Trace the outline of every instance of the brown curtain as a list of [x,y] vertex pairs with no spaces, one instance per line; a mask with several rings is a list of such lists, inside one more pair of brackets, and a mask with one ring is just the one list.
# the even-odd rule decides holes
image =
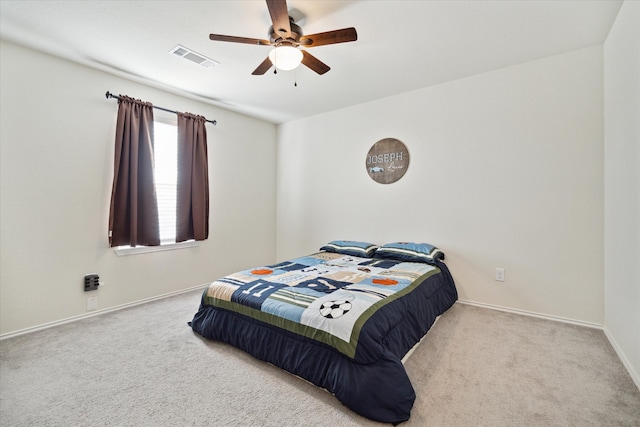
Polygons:
[[115,140],[114,177],[112,191],[109,224],[109,241],[111,247],[129,245],[160,246],[158,212],[154,179],[153,151],[154,131],[153,104],[120,95]]
[[178,113],[178,162],[176,243],[188,240],[204,240],[208,238],[209,228],[209,191],[208,168],[207,139],[205,125],[206,121],[204,117],[186,113]]

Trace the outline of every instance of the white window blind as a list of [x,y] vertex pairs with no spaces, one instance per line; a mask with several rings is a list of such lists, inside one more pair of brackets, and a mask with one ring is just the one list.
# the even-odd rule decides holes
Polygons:
[[160,236],[161,244],[168,244],[175,243],[176,231],[176,211],[177,189],[177,126],[156,121],[154,123],[154,154],[155,168],[154,173],[156,185],[159,219]]

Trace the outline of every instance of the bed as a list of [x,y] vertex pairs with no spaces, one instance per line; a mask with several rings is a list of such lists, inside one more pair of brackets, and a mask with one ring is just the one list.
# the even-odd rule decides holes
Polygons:
[[395,242],[380,246],[364,242],[337,240],[322,246],[319,252],[272,265],[262,266],[238,272],[214,281],[203,293],[199,309],[190,323],[192,330],[206,338],[228,343],[331,392],[348,408],[370,419],[395,424],[408,420],[416,395],[401,360],[409,350],[419,342],[439,316],[457,301],[457,293],[453,279],[444,261],[444,253],[434,246],[425,243]]

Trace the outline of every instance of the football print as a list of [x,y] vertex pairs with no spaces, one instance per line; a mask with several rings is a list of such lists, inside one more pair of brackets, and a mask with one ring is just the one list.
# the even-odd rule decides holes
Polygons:
[[340,301],[327,301],[322,304],[319,311],[324,318],[334,319],[338,318],[342,316],[348,312],[352,308],[352,304],[347,301],[342,300]]

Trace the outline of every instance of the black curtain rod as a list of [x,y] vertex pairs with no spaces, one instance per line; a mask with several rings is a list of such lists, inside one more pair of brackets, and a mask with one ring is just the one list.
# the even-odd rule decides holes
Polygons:
[[[157,106],[153,105],[153,108],[172,113],[177,114],[179,113],[176,111]],[[106,99],[113,98],[120,100],[120,96],[114,95],[108,91],[106,93]],[[217,125],[217,121],[215,120],[210,120],[206,119],[205,118],[206,122],[212,123],[215,127]]]

